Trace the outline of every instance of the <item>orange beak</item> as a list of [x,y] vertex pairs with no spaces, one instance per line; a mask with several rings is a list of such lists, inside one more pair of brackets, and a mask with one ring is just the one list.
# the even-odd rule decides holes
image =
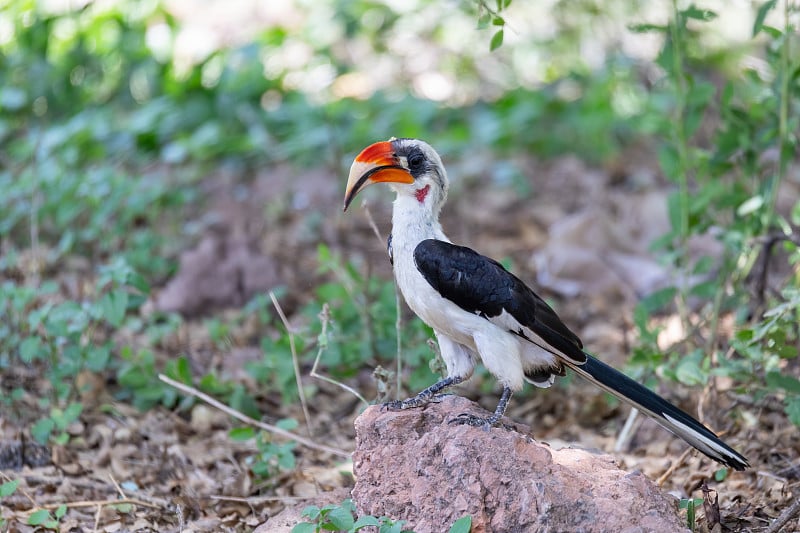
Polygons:
[[345,192],[344,207],[345,212],[357,194],[369,185],[388,182],[409,184],[414,182],[413,176],[404,168],[398,164],[391,141],[385,141],[372,144],[363,150],[356,158],[351,167]]

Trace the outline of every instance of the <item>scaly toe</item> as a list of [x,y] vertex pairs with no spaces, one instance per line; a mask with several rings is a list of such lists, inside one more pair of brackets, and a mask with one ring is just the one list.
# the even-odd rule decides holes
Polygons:
[[403,409],[403,402],[399,400],[391,400],[393,401],[384,402],[381,406],[381,411],[387,410],[394,411]]

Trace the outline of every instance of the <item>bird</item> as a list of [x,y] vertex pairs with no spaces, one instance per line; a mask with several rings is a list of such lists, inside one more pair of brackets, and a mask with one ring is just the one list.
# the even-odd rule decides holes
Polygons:
[[462,413],[449,422],[489,428],[499,424],[513,393],[521,390],[525,382],[546,389],[568,368],[656,421],[660,425],[710,458],[737,471],[750,467],[748,460],[693,417],[668,401],[586,351],[579,337],[568,328],[552,308],[526,284],[498,262],[469,248],[452,243],[443,232],[439,217],[447,198],[449,183],[445,168],[439,155],[426,141],[395,137],[369,145],[358,154],[351,166],[345,190],[344,211],[348,209],[355,197],[369,185],[385,183],[395,192],[388,251],[396,283],[410,309],[433,330],[447,372],[443,378],[410,398],[385,402],[384,407],[393,410],[416,408],[441,398],[441,391],[469,379],[479,361],[500,382],[503,391],[496,409],[488,418]]

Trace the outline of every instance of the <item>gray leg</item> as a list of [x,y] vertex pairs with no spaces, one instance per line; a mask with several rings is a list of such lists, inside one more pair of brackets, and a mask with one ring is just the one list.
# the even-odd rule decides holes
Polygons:
[[488,430],[491,427],[496,425],[505,413],[509,401],[512,395],[512,390],[508,387],[504,386],[500,400],[494,413],[490,416],[486,418],[464,413],[449,421],[453,424],[464,424],[478,427],[482,426]]
[[397,410],[401,410],[419,407],[437,399],[439,395],[437,393],[446,388],[464,381],[463,377],[448,377],[439,381],[410,398],[403,400],[395,400],[386,402],[382,405],[382,409]]

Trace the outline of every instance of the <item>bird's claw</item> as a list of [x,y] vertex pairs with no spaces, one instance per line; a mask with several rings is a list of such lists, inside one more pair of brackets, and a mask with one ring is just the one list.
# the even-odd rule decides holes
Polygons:
[[486,418],[467,413],[462,413],[449,421],[450,424],[468,425],[470,426],[483,428],[485,431],[489,431],[492,426],[496,425],[498,418],[492,416]]
[[394,411],[420,407],[428,403],[438,403],[451,394],[433,394],[435,395],[423,397],[417,396],[402,400],[395,400],[384,402],[381,407],[381,411],[386,410]]
[[405,400],[394,400],[385,402],[381,406],[381,411],[394,411],[401,410],[407,408],[404,404]]

